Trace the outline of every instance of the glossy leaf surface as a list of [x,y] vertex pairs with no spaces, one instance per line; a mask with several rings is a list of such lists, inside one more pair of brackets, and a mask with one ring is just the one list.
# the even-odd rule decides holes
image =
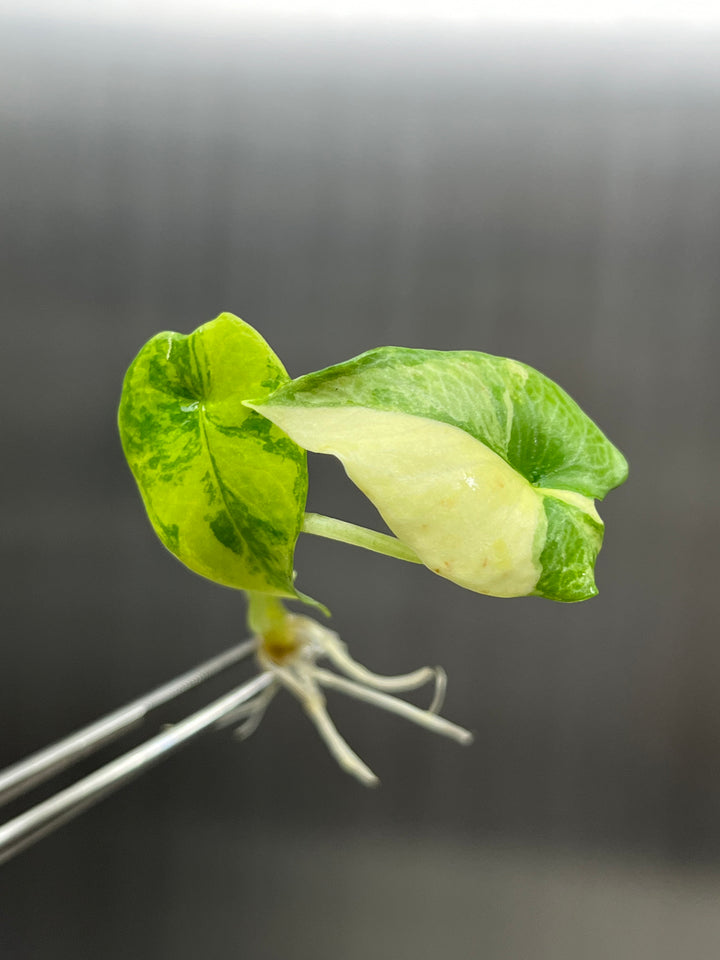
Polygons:
[[289,379],[279,360],[258,332],[238,318],[226,312],[187,336],[172,332],[159,333],[143,347],[125,376],[118,423],[123,447],[154,528],[164,545],[193,571],[228,586],[289,597],[299,596],[293,585],[293,551],[303,518],[307,489],[306,454],[275,425],[242,404],[245,398],[267,395]]
[[387,347],[285,384],[264,401],[251,404],[308,450],[337,455],[349,475],[377,507],[390,528],[436,573],[477,592],[506,597],[532,594],[565,601],[582,600],[597,593],[593,572],[604,528],[592,502],[626,479],[628,469],[624,457],[560,387],[524,363],[475,352],[440,352]]

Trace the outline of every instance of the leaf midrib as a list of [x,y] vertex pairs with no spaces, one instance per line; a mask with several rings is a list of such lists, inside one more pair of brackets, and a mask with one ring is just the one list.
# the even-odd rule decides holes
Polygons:
[[206,419],[210,421],[210,417],[206,410],[206,404],[201,401],[198,406],[201,433],[211,467],[223,506],[236,532],[244,543],[246,543],[246,538],[241,527],[237,523],[228,503],[225,493],[225,486],[221,479],[220,473],[217,467],[211,448],[207,430]]
[[[198,399],[198,414],[201,434],[221,501],[236,533],[245,544],[246,539],[241,528],[238,524],[230,507],[225,492],[225,487],[212,452],[207,429],[207,421],[211,422],[210,413],[206,410],[207,405],[205,399]],[[190,351],[201,396],[204,397],[206,390],[203,374],[203,368],[199,362],[197,354],[197,338],[191,334],[190,343]],[[207,361],[204,368],[207,369]]]

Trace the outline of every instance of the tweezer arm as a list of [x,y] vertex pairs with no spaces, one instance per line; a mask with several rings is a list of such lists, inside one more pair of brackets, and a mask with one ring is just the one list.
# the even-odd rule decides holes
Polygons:
[[132,702],[0,772],[0,807],[75,763],[80,759],[95,752],[103,745],[116,739],[140,723],[151,710],[167,702],[208,679],[251,654],[256,648],[256,640],[248,640],[215,657],[210,659]]
[[177,750],[181,746],[213,726],[265,689],[273,680],[271,672],[265,672],[156,736],[0,827],[0,864],[67,822]]

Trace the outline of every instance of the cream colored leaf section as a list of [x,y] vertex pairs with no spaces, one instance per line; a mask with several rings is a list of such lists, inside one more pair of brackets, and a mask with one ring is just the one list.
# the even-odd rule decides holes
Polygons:
[[537,488],[540,494],[552,496],[557,499],[572,505],[578,508],[588,515],[598,523],[602,524],[603,522],[597,511],[595,501],[591,498],[576,492],[567,490],[547,488]]
[[424,564],[434,572],[476,592],[502,597],[531,594],[542,572],[538,559],[545,541],[546,522],[542,495],[493,451],[461,429],[432,419],[359,407],[297,407],[269,404],[253,407],[281,428],[298,444],[311,451],[335,455],[341,460],[350,479],[370,498],[394,534],[414,549]]

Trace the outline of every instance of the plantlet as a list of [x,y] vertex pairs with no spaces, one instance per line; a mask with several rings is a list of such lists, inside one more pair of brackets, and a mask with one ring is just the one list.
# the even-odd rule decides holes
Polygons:
[[[368,785],[377,779],[340,736],[327,713],[322,689],[329,687],[402,715],[466,744],[471,734],[438,716],[446,679],[440,668],[424,668],[402,677],[377,677],[352,660],[337,635],[309,617],[288,612],[282,600],[298,600],[327,612],[321,603],[297,591],[293,566],[294,547],[300,533],[317,534],[419,564],[467,589],[497,597],[538,596],[560,601],[579,601],[595,595],[594,567],[604,529],[593,502],[627,479],[626,459],[560,387],[524,363],[470,351],[446,352],[385,347],[293,381],[261,335],[238,318],[226,312],[188,336],[161,332],[143,347],[125,376],[119,416],[122,444],[154,528],[164,545],[195,573],[248,593],[248,619],[260,665],[273,674],[272,684],[231,718],[245,737],[255,729],[274,694],[283,686],[296,696],[342,766]],[[306,450],[338,456],[350,478],[376,506],[395,537],[305,511],[308,482]],[[393,695],[435,681],[433,703],[424,711]],[[316,665],[323,658],[340,673]]]

